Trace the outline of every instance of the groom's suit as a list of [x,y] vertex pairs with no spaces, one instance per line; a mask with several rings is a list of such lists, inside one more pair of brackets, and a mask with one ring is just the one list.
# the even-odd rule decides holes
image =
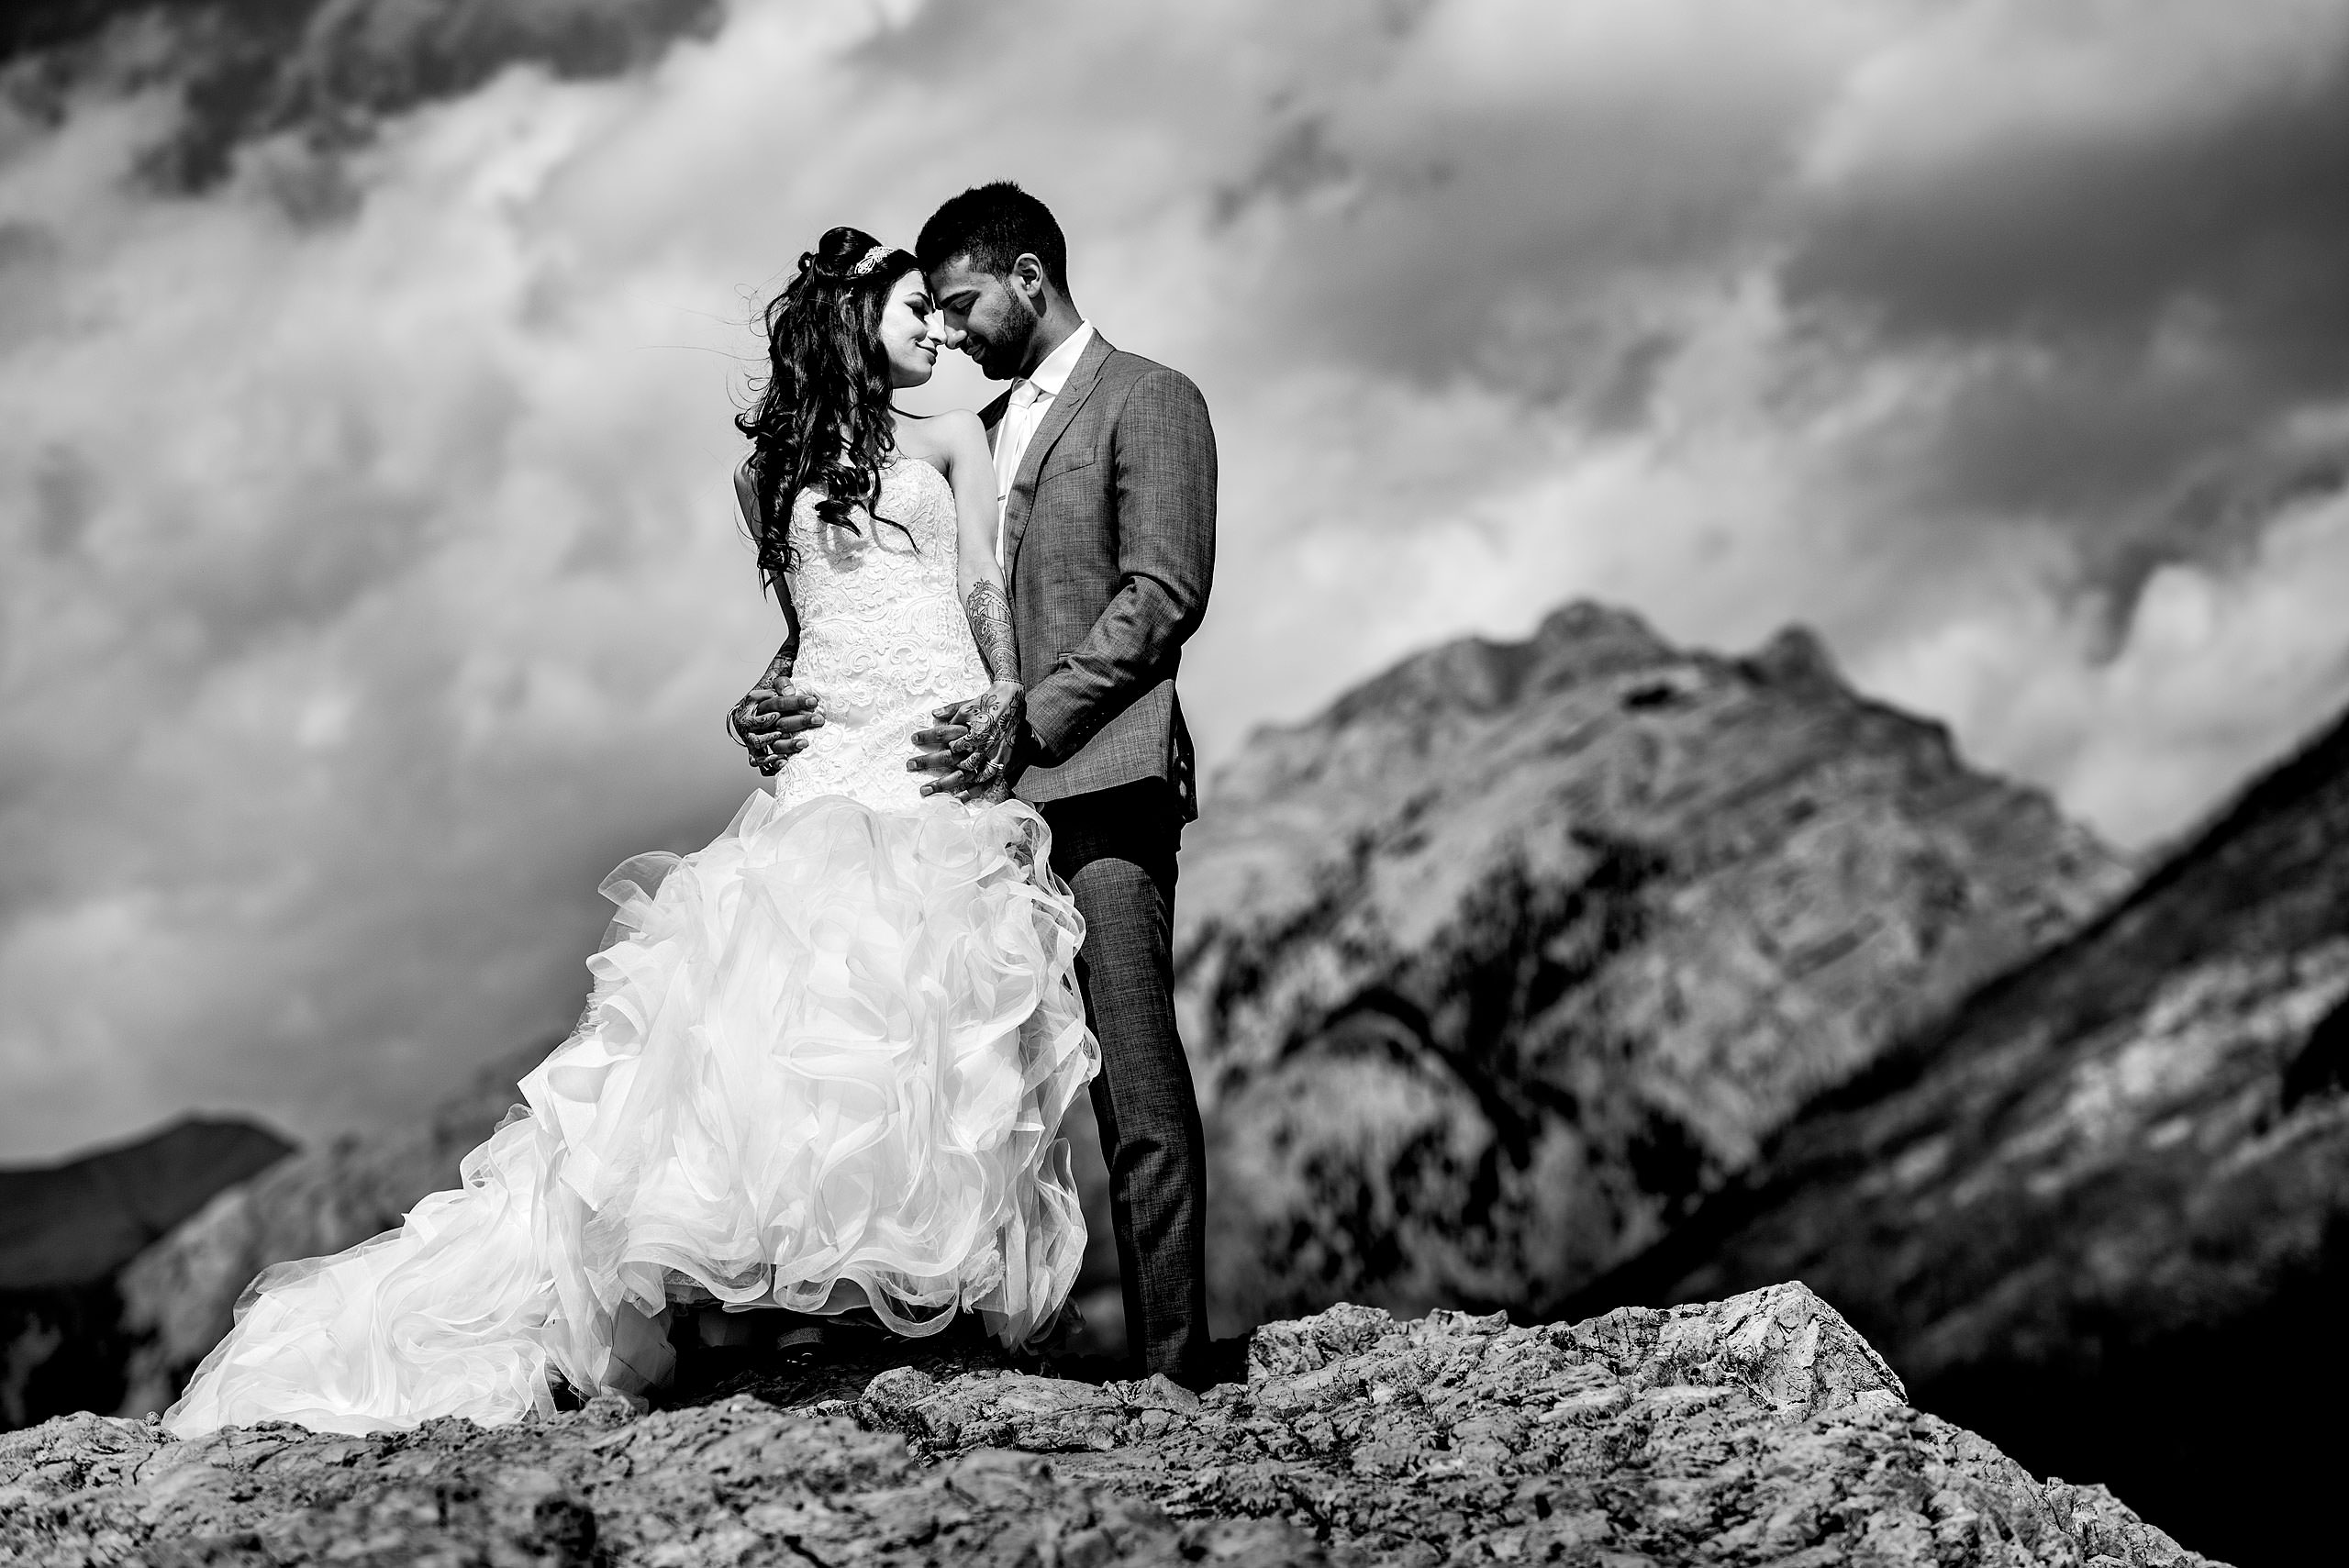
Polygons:
[[[1174,688],[1182,644],[1201,622],[1213,567],[1217,457],[1208,410],[1195,385],[1179,373],[1113,348],[1094,335],[1030,437],[1005,503],[1001,546],[1029,717],[1017,792],[1041,811],[1053,829],[1053,869],[1069,885],[1087,928],[1077,972],[1105,1064],[1091,1091],[1105,1150],[1130,1341],[1150,1370],[1200,1387],[1209,1376],[1204,1273],[1205,1160],[1200,1118],[1172,1005],[1171,926],[1180,830],[1197,814],[1193,753]],[[992,444],[1000,438],[1010,393],[981,412]]]

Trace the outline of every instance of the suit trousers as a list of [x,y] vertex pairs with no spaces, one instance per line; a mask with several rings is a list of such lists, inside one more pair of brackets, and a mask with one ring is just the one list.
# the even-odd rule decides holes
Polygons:
[[1052,870],[1069,887],[1087,929],[1075,967],[1089,1022],[1100,1044],[1104,1067],[1090,1087],[1109,1179],[1110,1207],[1121,1276],[1130,1356],[1185,1385],[1203,1389],[1211,1379],[1205,1290],[1206,1161],[1201,1118],[1172,1002],[1171,929],[1182,818],[1178,800],[1163,780],[1151,779],[1046,803],[1040,808],[1053,833]]

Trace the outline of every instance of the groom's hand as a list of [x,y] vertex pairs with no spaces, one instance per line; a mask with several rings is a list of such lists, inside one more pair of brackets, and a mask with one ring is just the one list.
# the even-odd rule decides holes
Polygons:
[[949,792],[963,799],[1002,800],[1009,795],[1012,756],[1024,721],[1024,688],[1015,680],[995,682],[985,695],[934,709],[934,726],[914,733],[917,753],[908,762],[909,770],[934,775],[920,787],[923,795]]
[[796,686],[785,676],[778,684],[755,686],[729,714],[729,728],[748,751],[750,762],[764,775],[773,776],[789,756],[808,745],[807,731],[823,724],[818,695]]
[[983,762],[970,744],[971,729],[966,714],[981,698],[944,705],[933,711],[933,725],[912,734],[915,754],[907,762],[908,770],[931,775],[919,788],[923,795],[948,791],[961,796],[976,784]]

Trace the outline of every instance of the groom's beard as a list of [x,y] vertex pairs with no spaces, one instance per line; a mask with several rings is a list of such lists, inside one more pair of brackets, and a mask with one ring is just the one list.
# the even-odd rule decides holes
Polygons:
[[1006,320],[999,328],[974,331],[966,329],[966,349],[989,380],[1015,380],[1022,373],[1019,363],[1041,317],[1019,297],[1006,292]]

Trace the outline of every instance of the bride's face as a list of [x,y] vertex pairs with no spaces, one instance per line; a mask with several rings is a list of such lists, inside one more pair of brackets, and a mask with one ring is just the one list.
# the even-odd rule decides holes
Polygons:
[[908,272],[896,283],[885,306],[878,330],[890,361],[893,387],[907,388],[924,384],[932,376],[941,341],[940,319],[921,272]]

